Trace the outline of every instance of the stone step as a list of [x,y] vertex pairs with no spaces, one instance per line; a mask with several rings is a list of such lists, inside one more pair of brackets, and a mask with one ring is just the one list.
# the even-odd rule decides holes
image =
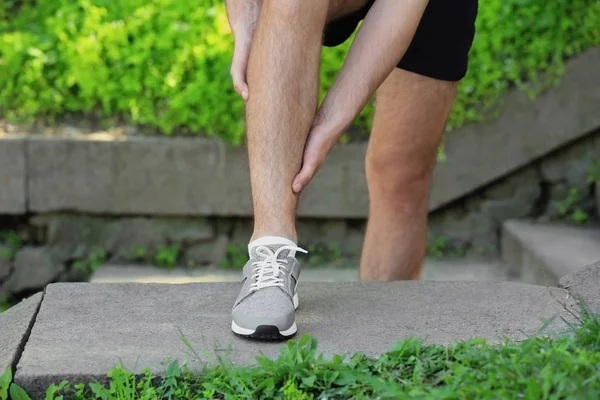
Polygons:
[[21,302],[17,305],[6,311],[0,313],[0,376],[8,368],[13,369],[17,360],[21,355],[22,347],[27,338],[26,337],[29,332],[35,316],[38,311],[40,303],[42,299],[42,293],[38,293]]
[[596,207],[596,212],[599,218],[600,216],[600,179],[596,181],[595,188],[596,202],[597,200]]
[[[211,267],[200,269],[193,269],[177,268],[169,270],[161,267],[140,265],[105,265],[97,270],[89,281],[93,283],[120,283],[127,282],[150,283],[171,283],[175,284],[184,283],[237,282],[240,278],[240,271],[216,267]],[[453,281],[459,280],[478,281],[506,281],[511,280],[507,266],[499,260],[489,260],[483,261],[455,259],[449,260],[427,259],[424,264],[422,280]],[[318,267],[308,266],[303,268],[301,278],[305,282],[355,282],[359,280],[358,269],[358,261],[349,261],[347,267],[331,266],[322,266]]]
[[504,223],[502,233],[502,258],[511,268],[511,272],[521,282],[544,285],[556,286],[561,278],[569,274],[582,270],[586,267],[600,261],[600,229],[562,225],[511,220]]
[[[48,385],[66,379],[73,383],[95,379],[104,383],[107,372],[121,362],[128,369],[139,372],[146,368],[158,375],[162,374],[169,360],[176,359],[194,369],[217,362],[217,356],[237,364],[252,365],[260,351],[268,357],[277,357],[282,342],[260,342],[237,338],[230,330],[231,308],[240,288],[237,283],[151,284],[136,283],[57,283],[48,285],[29,336],[23,334],[26,344],[16,369],[15,381],[35,398],[43,398]],[[576,305],[568,290],[508,282],[409,282],[366,283],[352,282],[324,283],[305,282],[299,287],[300,305],[297,315],[298,335],[311,334],[318,340],[320,352],[329,358],[334,354],[353,354],[357,352],[374,355],[390,350],[397,341],[407,338],[423,338],[425,342],[443,344],[475,337],[484,338],[493,343],[501,343],[505,338],[520,339],[539,332],[549,319],[554,320],[540,333],[552,335],[565,333],[571,312],[576,312]],[[0,313],[0,339],[5,336],[6,325]],[[182,338],[186,338],[194,351],[187,347]],[[576,277],[571,283],[577,286]]]

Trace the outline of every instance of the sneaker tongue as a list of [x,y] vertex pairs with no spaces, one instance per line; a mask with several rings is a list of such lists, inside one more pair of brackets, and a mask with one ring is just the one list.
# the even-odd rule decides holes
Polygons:
[[[261,246],[252,246],[254,247],[249,247],[249,254],[250,258],[255,258],[260,259],[264,258],[264,255],[257,253],[257,249]],[[286,249],[281,251],[278,255],[277,259],[283,259],[287,258],[290,254],[292,252],[288,249]],[[266,247],[270,249],[271,251],[275,252],[284,245],[280,245],[282,244],[277,245],[273,244],[275,245],[262,245],[262,247]]]
[[[266,247],[270,249],[275,253],[281,246],[297,246],[294,242],[288,239],[281,237],[276,237],[270,236],[260,238],[253,241],[248,245],[248,250],[250,258],[262,257],[255,251],[261,246]],[[289,256],[295,256],[295,251],[291,251],[287,249],[280,252],[278,258],[285,258]]]

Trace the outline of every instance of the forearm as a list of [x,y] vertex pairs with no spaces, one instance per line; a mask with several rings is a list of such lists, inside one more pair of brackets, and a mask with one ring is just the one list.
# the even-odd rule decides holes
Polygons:
[[321,116],[341,130],[345,129],[362,109],[375,91],[392,71],[406,51],[413,37],[427,4],[429,0],[377,0],[367,15],[360,30],[355,39],[342,68],[335,82],[329,91],[321,109],[325,115]]

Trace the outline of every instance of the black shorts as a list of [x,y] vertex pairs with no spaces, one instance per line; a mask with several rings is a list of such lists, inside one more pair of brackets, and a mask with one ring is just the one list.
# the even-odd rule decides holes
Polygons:
[[[398,68],[441,80],[458,81],[465,76],[468,66],[468,56],[473,40],[475,32],[475,22],[478,6],[478,0],[430,0],[427,6],[411,43],[405,54],[397,65]],[[325,28],[323,45],[329,47],[337,46],[343,43],[352,35],[360,21],[364,19],[375,0],[369,0],[368,4],[360,10],[329,23]]]

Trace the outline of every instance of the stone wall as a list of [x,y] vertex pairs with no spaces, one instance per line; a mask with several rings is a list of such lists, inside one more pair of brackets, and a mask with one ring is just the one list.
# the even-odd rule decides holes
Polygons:
[[[197,138],[172,138],[129,136],[127,126],[120,133],[91,133],[92,128],[69,127],[67,137],[10,129],[15,136],[7,136],[0,128],[0,296],[34,290],[52,281],[85,279],[95,267],[105,262],[158,264],[168,267],[180,265],[195,269],[211,264],[240,265],[245,257],[245,246],[251,234],[251,202],[245,149],[228,147],[216,140]],[[600,200],[597,183],[600,153],[600,93],[597,89],[600,79],[600,47],[570,60],[560,84],[531,101],[524,92],[515,90],[507,94],[499,118],[460,128],[445,138],[446,161],[435,167],[430,203],[428,254],[438,257],[460,256],[497,257],[501,222],[515,218],[556,219],[579,224],[596,224]],[[302,245],[310,249],[315,264],[345,257],[356,259],[361,247],[369,208],[364,171],[365,143],[356,143],[335,148],[300,200],[298,230]]]
[[430,234],[434,237],[447,237],[450,251],[467,254],[480,255],[496,255],[500,245],[499,237],[502,222],[511,219],[533,219],[547,222],[552,221],[577,225],[599,225],[599,205],[600,194],[597,190],[600,171],[600,130],[588,136],[526,166],[503,178],[494,182],[462,199],[432,213],[429,222]]
[[[0,244],[0,293],[17,293],[35,290],[52,281],[84,280],[98,266],[104,263],[136,263],[161,265],[167,268],[178,266],[197,268],[218,264],[235,267],[244,262],[245,248],[252,231],[251,218],[130,216],[115,216],[64,213],[43,213],[4,219],[3,230],[9,233]],[[578,225],[598,224],[598,193],[596,187],[600,170],[600,130],[565,147],[430,214],[428,251],[431,257],[498,257],[502,221],[516,218],[556,220]],[[311,251],[316,263],[342,258],[357,260],[362,244],[366,222],[365,218],[345,219],[331,219],[299,218],[298,225],[300,244]]]

